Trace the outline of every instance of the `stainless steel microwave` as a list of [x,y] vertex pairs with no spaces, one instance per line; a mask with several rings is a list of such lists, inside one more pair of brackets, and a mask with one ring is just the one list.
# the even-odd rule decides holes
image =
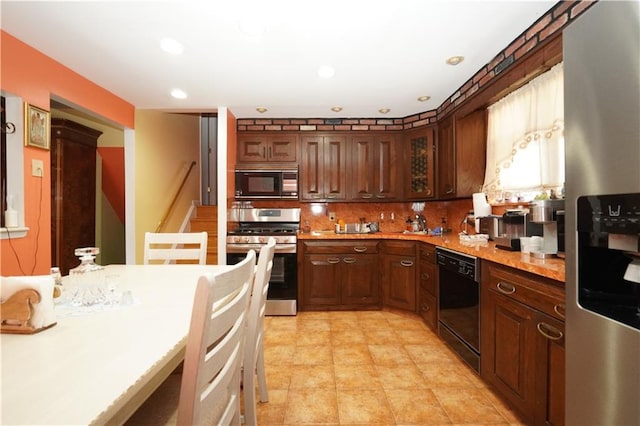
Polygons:
[[270,169],[237,167],[235,170],[235,199],[285,199],[296,200],[299,198],[298,179],[298,167],[290,168]]

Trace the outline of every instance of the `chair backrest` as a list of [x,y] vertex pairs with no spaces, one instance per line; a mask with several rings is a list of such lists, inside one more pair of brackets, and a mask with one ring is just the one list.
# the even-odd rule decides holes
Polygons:
[[145,232],[144,257],[144,264],[157,263],[160,261],[163,263],[175,263],[175,261],[196,261],[202,265],[206,264],[207,244],[207,232],[179,233],[157,233]]
[[262,342],[264,327],[264,318],[266,301],[273,264],[273,260],[276,242],[274,238],[269,238],[267,245],[263,246],[259,252],[253,287],[249,309],[247,339],[247,346],[245,349],[245,368],[249,368],[253,371],[255,367],[258,350]]
[[240,423],[240,385],[241,365],[246,328],[246,318],[255,271],[256,255],[252,249],[243,261],[235,265],[229,270],[219,274],[207,274],[199,278],[194,299],[194,304],[186,349],[178,409],[178,425]]

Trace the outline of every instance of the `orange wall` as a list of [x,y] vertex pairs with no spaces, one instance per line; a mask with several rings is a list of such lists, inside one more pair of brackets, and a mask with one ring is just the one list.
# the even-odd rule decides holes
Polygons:
[[[19,96],[24,101],[46,110],[50,110],[50,99],[53,95],[93,112],[126,128],[134,128],[135,111],[134,106],[38,51],[5,32],[0,30],[0,87],[5,95]],[[48,273],[51,261],[51,244],[50,163],[49,152],[41,149],[24,147],[24,184],[25,224],[30,230],[25,238],[6,240],[2,240],[0,255],[0,275],[44,274]],[[31,159],[41,159],[44,164],[44,178],[32,177],[30,171]]]

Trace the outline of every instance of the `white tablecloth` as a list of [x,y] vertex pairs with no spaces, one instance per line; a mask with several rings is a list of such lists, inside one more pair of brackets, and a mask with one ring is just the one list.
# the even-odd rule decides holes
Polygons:
[[1,361],[1,424],[62,425],[118,423],[125,420],[183,358],[197,279],[205,271],[220,272],[229,266],[173,265],[111,265],[106,267],[106,273],[120,275],[122,290],[131,290],[137,303],[120,309],[75,316],[62,317],[54,327],[33,335],[1,335]]

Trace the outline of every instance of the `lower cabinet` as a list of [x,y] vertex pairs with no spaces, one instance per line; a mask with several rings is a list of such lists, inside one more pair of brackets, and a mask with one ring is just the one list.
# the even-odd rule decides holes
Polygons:
[[300,302],[302,310],[353,309],[377,309],[381,308],[379,273],[377,247],[377,241],[358,242],[354,241],[332,241],[328,242],[316,241],[305,241],[302,245],[302,281]]
[[437,285],[437,266],[435,262],[435,246],[424,243],[418,243],[418,312],[426,323],[434,332],[437,331],[437,297],[436,293]]
[[416,243],[409,241],[394,241],[388,240],[380,243],[381,251],[380,263],[382,268],[381,275],[383,294],[383,305],[391,307],[416,312],[416,273],[417,269],[416,260]]
[[481,376],[497,390],[524,418],[527,424],[540,425],[564,425],[564,294],[560,283],[530,274],[488,262],[482,262],[481,319]]

